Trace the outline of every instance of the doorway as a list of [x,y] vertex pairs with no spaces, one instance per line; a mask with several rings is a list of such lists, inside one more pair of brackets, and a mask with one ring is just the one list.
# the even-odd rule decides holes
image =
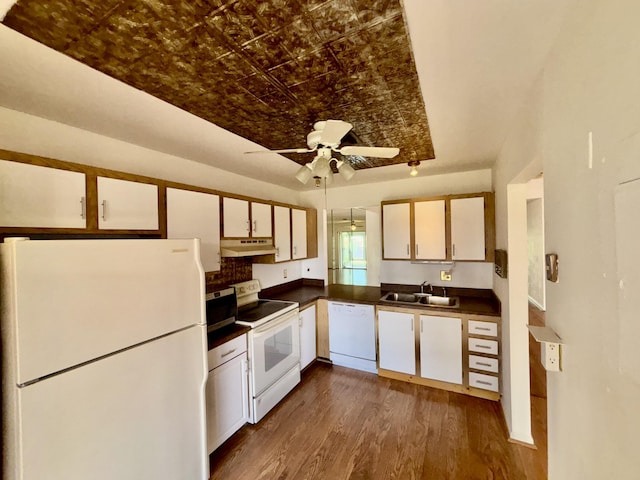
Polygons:
[[365,209],[354,207],[346,209],[334,209],[330,211],[328,234],[328,279],[330,284],[367,285],[367,249]]

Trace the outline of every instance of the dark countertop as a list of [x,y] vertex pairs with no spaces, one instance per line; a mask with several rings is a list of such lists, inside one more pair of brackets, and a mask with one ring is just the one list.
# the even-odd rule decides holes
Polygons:
[[236,324],[232,324],[224,327],[218,330],[208,333],[207,337],[208,343],[208,351],[231,340],[243,334],[248,332],[251,328],[247,326],[244,326]]
[[412,292],[419,291],[420,286],[384,284],[380,287],[343,285],[330,285],[326,287],[306,284],[302,280],[288,284],[264,290],[261,294],[262,298],[299,302],[301,309],[320,298],[338,301],[421,309],[428,311],[441,311],[494,316],[500,317],[500,303],[491,290],[455,288],[447,288],[449,295],[460,297],[460,307],[453,308],[384,302],[379,300],[388,292],[393,291]]

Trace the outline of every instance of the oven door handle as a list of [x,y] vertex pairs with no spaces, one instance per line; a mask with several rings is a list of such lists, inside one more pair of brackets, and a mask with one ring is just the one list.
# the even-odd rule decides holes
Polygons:
[[254,337],[258,336],[266,332],[270,332],[279,327],[294,320],[297,322],[299,311],[300,310],[296,309],[286,313],[282,318],[272,320],[256,328],[252,331]]

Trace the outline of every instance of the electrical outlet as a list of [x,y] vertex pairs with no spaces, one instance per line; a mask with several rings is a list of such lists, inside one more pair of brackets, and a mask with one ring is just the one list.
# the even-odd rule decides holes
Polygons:
[[561,371],[560,362],[560,345],[556,343],[552,343],[542,342],[541,347],[542,352],[541,353],[542,361],[544,368],[548,371]]
[[444,270],[440,272],[440,277],[441,281],[450,281],[452,280],[452,276],[448,271],[444,271]]
[[287,269],[284,269],[283,272],[283,278],[285,278],[286,279],[288,274]]

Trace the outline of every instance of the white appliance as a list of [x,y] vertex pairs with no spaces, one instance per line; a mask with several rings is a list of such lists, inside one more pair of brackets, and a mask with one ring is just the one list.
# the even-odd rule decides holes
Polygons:
[[258,279],[234,285],[238,301],[238,317],[236,323],[252,327],[248,334],[250,373],[250,422],[256,424],[291,391],[300,381],[300,344],[299,321],[299,305],[295,302],[259,299],[260,285]]
[[79,480],[208,479],[208,459],[206,451],[205,392],[207,373],[204,273],[199,260],[199,240],[49,240],[7,239],[0,247],[2,272],[3,407],[4,478],[10,480]]
[[361,370],[377,374],[376,357],[375,309],[372,305],[352,304],[337,302],[328,302],[330,360],[335,364]]

